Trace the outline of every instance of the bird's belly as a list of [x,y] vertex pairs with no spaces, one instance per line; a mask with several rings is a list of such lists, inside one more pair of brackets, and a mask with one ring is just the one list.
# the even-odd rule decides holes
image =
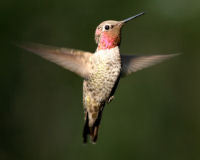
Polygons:
[[107,101],[114,86],[117,80],[120,73],[121,64],[116,62],[116,63],[109,64],[111,63],[101,63],[95,66],[94,71],[91,75],[89,79],[84,82],[84,98],[88,99],[86,100],[90,99],[90,100],[100,104],[101,103]]

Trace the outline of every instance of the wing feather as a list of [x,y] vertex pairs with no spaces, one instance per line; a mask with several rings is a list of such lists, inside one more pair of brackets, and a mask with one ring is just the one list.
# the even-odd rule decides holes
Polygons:
[[64,68],[76,73],[77,74],[82,77],[85,78],[89,77],[91,64],[90,62],[90,59],[93,54],[92,53],[79,50],[64,48],[55,47],[51,46],[44,45],[36,43],[20,43],[22,44],[17,44],[17,46],[36,54],[50,61],[55,63],[60,66],[64,67]]
[[122,77],[126,76],[132,73],[140,70],[151,66],[159,63],[166,60],[178,55],[180,54],[170,54],[168,55],[158,55],[144,56],[128,55],[121,55],[122,67],[121,73]]

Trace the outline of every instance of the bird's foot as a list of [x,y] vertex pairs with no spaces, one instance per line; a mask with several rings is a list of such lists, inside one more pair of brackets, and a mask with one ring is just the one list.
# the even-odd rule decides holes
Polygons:
[[107,104],[108,103],[110,103],[114,98],[114,96],[111,96],[108,100]]

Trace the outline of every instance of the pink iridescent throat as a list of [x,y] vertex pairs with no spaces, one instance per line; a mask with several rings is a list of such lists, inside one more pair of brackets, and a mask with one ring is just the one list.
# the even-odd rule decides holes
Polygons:
[[101,36],[100,40],[98,44],[98,50],[110,49],[115,47],[119,45],[119,36],[110,35],[108,32],[103,32]]

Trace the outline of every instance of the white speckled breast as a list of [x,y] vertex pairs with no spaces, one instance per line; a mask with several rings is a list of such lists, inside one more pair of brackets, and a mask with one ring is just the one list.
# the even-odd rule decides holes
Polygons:
[[84,84],[83,89],[84,93],[83,98],[88,98],[98,104],[99,103],[107,101],[114,86],[119,76],[121,68],[121,61],[118,47],[115,47],[115,48],[104,50],[97,51],[92,58],[92,71],[90,76],[89,79],[84,81]]

